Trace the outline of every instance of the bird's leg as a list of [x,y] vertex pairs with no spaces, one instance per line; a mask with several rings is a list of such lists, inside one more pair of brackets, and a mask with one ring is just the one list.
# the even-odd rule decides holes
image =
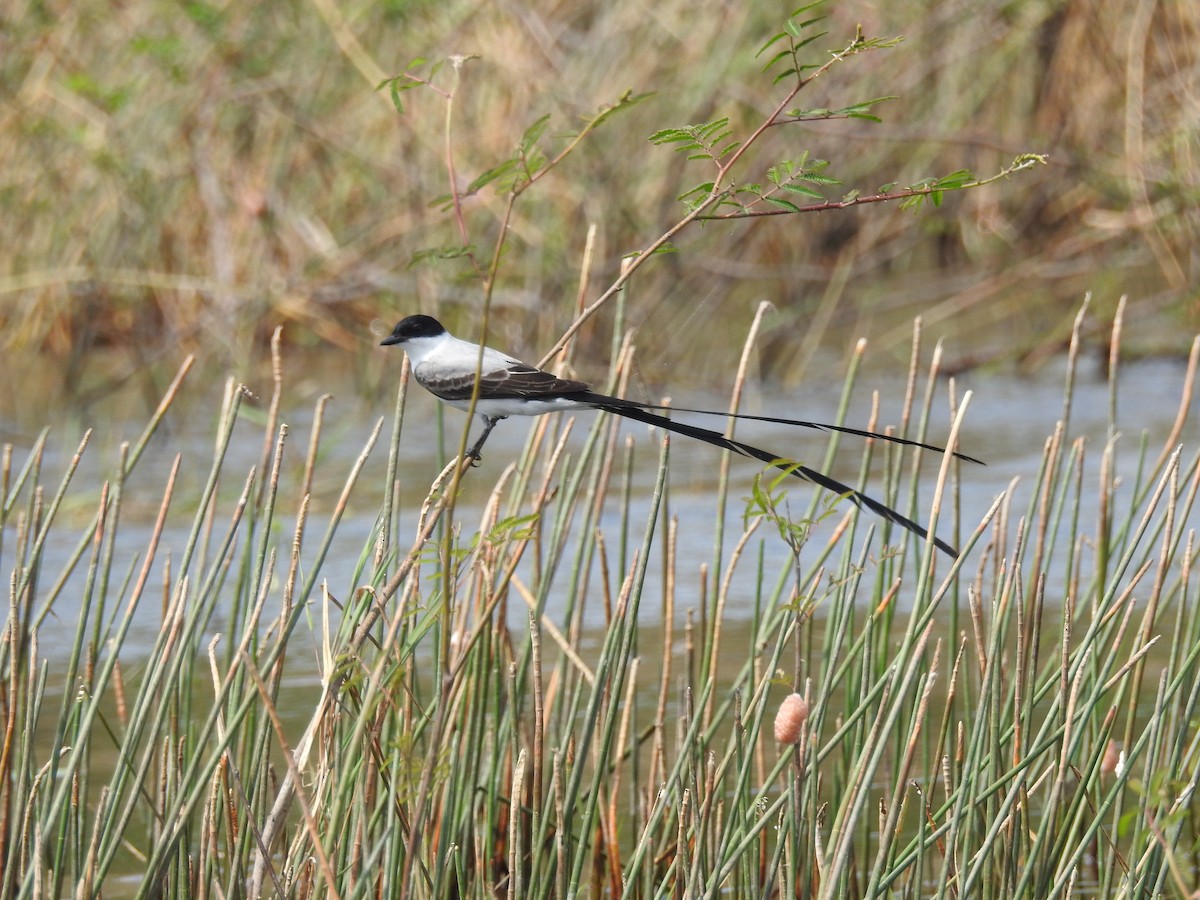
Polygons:
[[472,460],[472,465],[476,465],[483,460],[480,453],[484,443],[497,423],[503,416],[496,417],[486,416],[482,416],[485,422],[485,426],[483,431],[473,446],[468,449],[465,455],[467,459]]

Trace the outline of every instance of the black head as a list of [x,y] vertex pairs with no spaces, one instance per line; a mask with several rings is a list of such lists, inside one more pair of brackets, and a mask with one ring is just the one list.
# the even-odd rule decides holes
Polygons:
[[381,345],[390,345],[401,344],[411,339],[426,337],[436,337],[445,333],[444,327],[434,318],[424,315],[415,315],[404,318],[397,324],[390,335],[381,341]]

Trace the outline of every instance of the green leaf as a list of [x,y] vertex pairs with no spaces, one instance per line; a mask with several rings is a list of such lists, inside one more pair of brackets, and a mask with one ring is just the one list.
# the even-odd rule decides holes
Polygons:
[[548,125],[551,116],[547,114],[541,117],[528,127],[522,136],[518,146],[523,151],[527,151],[538,141]]
[[781,185],[781,189],[789,193],[803,196],[819,200],[825,200],[824,195],[814,189],[809,188],[802,185],[791,183]]
[[473,252],[473,245],[453,245],[451,246],[426,248],[416,251],[411,258],[407,268],[412,268],[420,264],[456,259],[466,256]]
[[786,49],[778,52],[767,62],[763,66],[762,71],[767,71],[778,63],[783,60],[792,58],[792,49]]
[[887,95],[859,102],[846,107],[846,111],[864,111],[878,104],[898,99],[898,95]]
[[426,81],[410,76],[401,75],[382,80],[376,87],[377,92],[387,86],[390,98],[397,111],[403,114],[405,110],[399,95],[406,91],[413,90],[427,85]]
[[487,185],[512,173],[518,167],[518,160],[510,158],[478,175],[467,187],[463,193],[464,197],[473,195]]
[[597,128],[613,115],[638,104],[654,96],[656,92],[645,92],[637,94],[628,89],[615,103],[602,110],[588,122],[588,127]]
[[768,203],[776,207],[790,212],[797,213],[801,212],[800,208],[795,204],[783,199],[771,196],[762,198]]
[[[669,254],[677,252],[677,248],[669,242],[667,242],[651,251],[651,255]],[[644,255],[643,251],[629,251],[620,258],[629,260],[636,259]]]
[[806,181],[817,184],[830,185],[837,185],[842,183],[838,179],[813,171],[800,174],[799,178]]
[[798,50],[826,36],[829,32],[820,32],[804,39],[795,44],[794,50]]
[[707,196],[712,190],[715,182],[706,182],[692,188],[679,195],[676,199],[680,201],[686,201],[687,199],[696,195],[702,195]]
[[975,176],[970,170],[962,169],[940,178],[934,182],[934,186],[948,190],[955,190],[960,189],[976,180]]
[[523,182],[543,169],[547,163],[547,157],[535,146],[525,153],[521,161],[524,165],[518,166],[511,179],[498,179],[497,186],[503,189],[509,189],[516,183]]
[[500,520],[488,531],[487,538],[490,542],[497,543],[509,539],[523,539],[533,535],[530,526],[540,518],[540,514],[533,513],[522,516],[513,516]]
[[[712,122],[706,123],[692,127],[697,135],[698,138],[713,142],[721,139],[729,134],[731,130],[727,129],[729,121],[728,117],[723,117]],[[721,135],[713,137],[714,133],[722,130],[725,129]]]
[[789,16],[789,18],[795,18],[805,13],[822,5],[825,0],[811,0],[813,1],[795,9]]
[[443,194],[435,197],[428,202],[428,206],[432,208],[448,209],[453,207],[454,198],[452,194]]
[[694,141],[693,136],[681,129],[673,128],[659,131],[651,135],[649,139],[652,143],[660,145],[668,143],[676,143],[684,141]]
[[729,152],[731,147],[727,147],[718,153],[713,149],[715,145],[732,135],[728,117],[723,117],[711,122],[695,124],[679,128],[663,129],[651,135],[649,140],[657,145],[670,144],[678,144],[675,150],[688,154],[688,159],[717,159]]
[[[786,33],[780,32],[768,39],[759,49],[755,54],[755,58],[759,57],[778,41],[787,37]],[[779,55],[772,59],[772,63],[767,63],[768,68]],[[782,55],[786,55],[790,51],[783,51]]]

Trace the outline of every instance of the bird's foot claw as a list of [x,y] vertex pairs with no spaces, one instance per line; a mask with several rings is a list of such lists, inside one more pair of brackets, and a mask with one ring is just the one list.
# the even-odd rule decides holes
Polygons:
[[464,455],[464,456],[470,468],[478,467],[483,461],[479,450],[471,447]]

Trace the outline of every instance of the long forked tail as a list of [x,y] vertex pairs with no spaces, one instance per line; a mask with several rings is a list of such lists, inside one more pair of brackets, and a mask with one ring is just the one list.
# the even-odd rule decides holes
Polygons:
[[[632,404],[596,402],[596,408],[630,419],[665,429],[769,464],[815,484],[836,494],[846,496],[859,507],[868,510],[924,539],[930,536],[925,528],[893,509],[853,488],[811,468],[791,462],[775,454],[726,437],[718,432],[669,419]],[[932,539],[937,548],[956,559],[959,553],[953,546],[936,537]]]
[[785,425],[806,428],[826,432],[836,432],[866,438],[870,438],[901,445],[925,449],[939,453],[951,452],[954,457],[977,464],[986,465],[984,461],[957,451],[948,451],[943,447],[893,435],[845,426],[796,419],[740,413],[731,413],[720,411],[657,405],[606,396],[589,391],[580,398],[593,403],[598,407],[619,413],[626,409],[663,410]]

